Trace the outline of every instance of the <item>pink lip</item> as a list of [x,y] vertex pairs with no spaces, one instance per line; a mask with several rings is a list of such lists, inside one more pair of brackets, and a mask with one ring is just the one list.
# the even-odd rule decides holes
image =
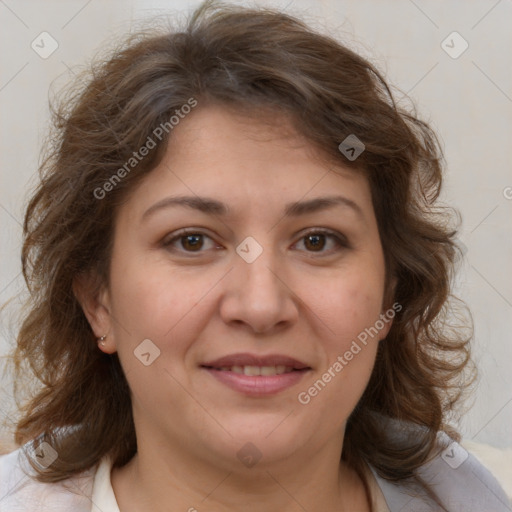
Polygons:
[[229,371],[222,371],[209,368],[205,369],[215,378],[232,389],[241,393],[251,396],[264,396],[276,394],[298,383],[308,370],[300,370],[273,376],[247,376],[243,374],[239,374]]
[[290,367],[297,370],[309,369],[309,365],[290,357],[282,355],[272,355],[260,356],[247,353],[239,353],[222,357],[215,360],[205,362],[200,366],[207,367],[218,368],[236,366],[276,366],[280,365]]
[[[259,397],[273,395],[278,393],[298,383],[311,368],[299,361],[288,356],[278,355],[258,356],[250,354],[233,354],[206,363],[200,366],[216,379],[227,386],[236,391],[249,396]],[[291,372],[272,376],[249,376],[229,371],[223,371],[218,368],[234,366],[286,366],[294,369]]]

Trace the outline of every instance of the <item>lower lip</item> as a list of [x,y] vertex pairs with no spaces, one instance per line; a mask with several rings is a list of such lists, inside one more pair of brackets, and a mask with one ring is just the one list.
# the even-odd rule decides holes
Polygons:
[[309,370],[300,370],[273,376],[249,376],[229,371],[222,371],[203,367],[208,373],[218,380],[232,389],[241,393],[252,396],[267,396],[276,394],[298,383]]

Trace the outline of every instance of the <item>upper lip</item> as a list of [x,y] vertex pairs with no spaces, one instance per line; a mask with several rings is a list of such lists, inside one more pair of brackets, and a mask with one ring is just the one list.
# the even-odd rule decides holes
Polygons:
[[267,366],[284,366],[298,370],[311,368],[308,365],[298,360],[288,356],[276,354],[277,355],[258,355],[247,353],[238,353],[236,354],[227,355],[217,359],[208,361],[200,366],[216,368],[238,366],[256,366],[260,367]]

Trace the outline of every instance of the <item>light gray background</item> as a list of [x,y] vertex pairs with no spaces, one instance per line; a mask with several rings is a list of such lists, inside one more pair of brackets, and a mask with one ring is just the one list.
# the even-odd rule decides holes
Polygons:
[[[512,158],[512,68],[510,64],[512,5],[511,0],[451,1],[437,2],[421,0],[353,1],[275,0],[255,3],[279,7],[303,17],[318,28],[342,39],[376,63],[393,85],[413,98],[422,117],[431,122],[443,141],[448,165],[443,200],[459,209],[464,217],[460,239],[467,249],[466,259],[458,275],[456,292],[470,305],[475,321],[474,355],[480,371],[478,387],[468,404],[471,408],[459,426],[465,438],[503,448],[512,446],[512,343],[511,339],[512,285],[510,264],[512,260],[512,175],[510,169]],[[0,303],[24,289],[20,261],[21,224],[27,197],[35,182],[39,150],[47,128],[49,87],[52,82],[63,84],[100,49],[103,43],[128,30],[133,21],[168,12],[184,16],[198,1],[99,1],[0,0],[0,143],[1,147],[0,198]],[[5,354],[15,339],[16,324],[12,319],[16,301],[1,315],[0,354]],[[31,47],[31,42],[46,30],[58,43],[58,50],[44,60]],[[440,43],[456,30],[470,45],[456,60],[446,53]],[[10,376],[6,373],[0,381],[0,415],[12,417]],[[452,52],[461,48],[459,40],[449,38],[447,44],[453,46]]]

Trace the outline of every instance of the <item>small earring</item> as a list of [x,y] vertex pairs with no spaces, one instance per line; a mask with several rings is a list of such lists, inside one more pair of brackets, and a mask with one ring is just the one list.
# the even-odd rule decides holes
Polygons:
[[107,336],[105,335],[104,335],[100,337],[98,341],[99,341],[100,346],[104,347],[105,345],[105,340]]

